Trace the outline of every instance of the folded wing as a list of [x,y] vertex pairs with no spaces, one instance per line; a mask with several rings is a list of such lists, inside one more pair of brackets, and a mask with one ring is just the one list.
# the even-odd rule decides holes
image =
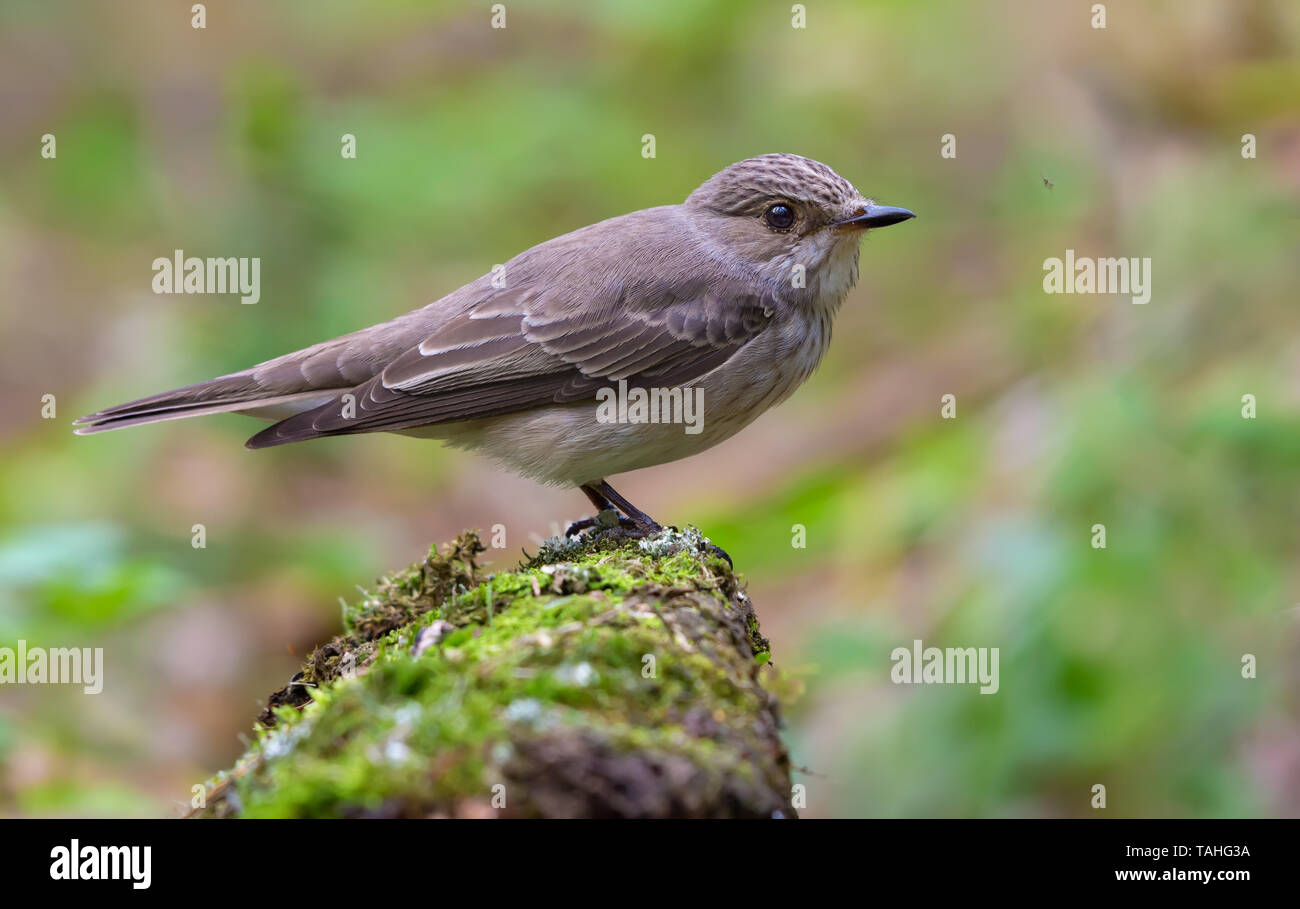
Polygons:
[[388,364],[382,371],[320,406],[283,420],[251,438],[246,447],[261,448],[324,436],[398,430],[505,414],[549,405],[595,401],[596,389],[625,379],[631,387],[670,387],[690,384],[730,358],[769,324],[776,305],[758,295],[725,299],[697,289],[683,294],[662,293],[648,300],[612,299],[577,301],[556,295],[504,291],[447,323]]

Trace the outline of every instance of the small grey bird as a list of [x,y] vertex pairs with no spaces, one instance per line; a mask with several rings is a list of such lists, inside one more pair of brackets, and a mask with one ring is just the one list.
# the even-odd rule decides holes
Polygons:
[[[516,256],[501,269],[397,319],[297,351],[232,374],[107,409],[76,420],[79,434],[212,413],[238,412],[276,421],[245,443],[250,450],[333,435],[386,431],[443,440],[458,447],[480,451],[518,473],[548,484],[578,486],[605,518],[642,533],[660,526],[610,487],[605,477],[690,456],[730,437],[807,380],[827,350],[834,316],[857,277],[859,240],[864,231],[914,218],[909,210],[875,204],[823,163],[791,154],[769,154],[734,163],[702,184],[682,203],[632,212],[546,241]],[[689,433],[678,423],[603,419],[596,401],[616,387],[627,398],[632,390],[703,389],[703,420]],[[570,534],[601,525],[601,514],[570,525]]]

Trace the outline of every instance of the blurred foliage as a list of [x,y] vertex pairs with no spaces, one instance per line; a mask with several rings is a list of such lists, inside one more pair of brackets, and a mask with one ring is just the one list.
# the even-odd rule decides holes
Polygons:
[[[334,440],[247,455],[239,446],[255,424],[230,416],[75,439],[67,422],[90,409],[223,373],[423,305],[540,240],[631,209],[677,201],[721,166],[752,154],[788,150],[826,161],[872,196],[919,211],[917,220],[864,241],[861,282],[841,313],[827,363],[791,401],[712,453],[633,476],[630,498],[663,520],[700,523],[745,572],[778,666],[800,678],[806,693],[786,711],[811,815],[1091,815],[1090,786],[1105,783],[1115,816],[1300,813],[1294,470],[1300,458],[1300,353],[1294,313],[1300,261],[1300,5],[1283,0],[1110,3],[1107,29],[1090,28],[1088,4],[948,0],[808,3],[806,30],[792,29],[788,2],[508,3],[508,28],[491,30],[488,4],[209,3],[207,30],[190,29],[188,5],[13,2],[0,7],[0,337],[0,642],[107,647],[107,688],[95,698],[48,689],[0,690],[0,814],[158,814],[235,755],[258,704],[340,620],[335,599],[468,526],[506,525],[511,542],[500,563],[582,510],[581,496],[515,481],[470,457],[396,437]],[[917,638],[929,645],[1001,647],[1001,690],[890,684],[890,651]],[[262,258],[262,299],[152,295],[150,262],[172,252]],[[1043,293],[1042,262],[1065,251],[1152,258],[1153,300]],[[1241,679],[1241,654],[1259,657],[1259,679]],[[957,395],[958,419],[940,419],[940,395]],[[357,135],[358,159],[340,158],[341,134]],[[57,420],[40,419],[41,395],[57,396]],[[57,135],[58,159],[38,155],[45,132]],[[1258,159],[1240,157],[1242,134],[1257,136]],[[1092,524],[1107,525],[1107,549],[1090,547]],[[1241,418],[1244,393],[1257,396],[1258,419]],[[957,136],[957,158],[939,156],[942,135]],[[191,548],[192,524],[206,525],[207,548]],[[657,158],[640,156],[643,134],[656,135]],[[791,547],[793,525],[806,527],[808,547]]]

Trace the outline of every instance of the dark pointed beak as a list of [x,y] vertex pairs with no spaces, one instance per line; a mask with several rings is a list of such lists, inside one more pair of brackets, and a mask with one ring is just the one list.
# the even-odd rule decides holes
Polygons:
[[864,212],[854,217],[835,222],[835,227],[853,228],[862,229],[883,227],[899,223],[914,218],[915,214],[910,210],[898,207],[873,204],[868,205]]

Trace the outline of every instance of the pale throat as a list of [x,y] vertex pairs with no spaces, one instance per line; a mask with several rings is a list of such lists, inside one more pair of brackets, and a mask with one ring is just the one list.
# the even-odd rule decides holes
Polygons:
[[820,297],[833,299],[837,307],[857,281],[860,237],[853,233],[835,241],[819,272],[820,286]]

